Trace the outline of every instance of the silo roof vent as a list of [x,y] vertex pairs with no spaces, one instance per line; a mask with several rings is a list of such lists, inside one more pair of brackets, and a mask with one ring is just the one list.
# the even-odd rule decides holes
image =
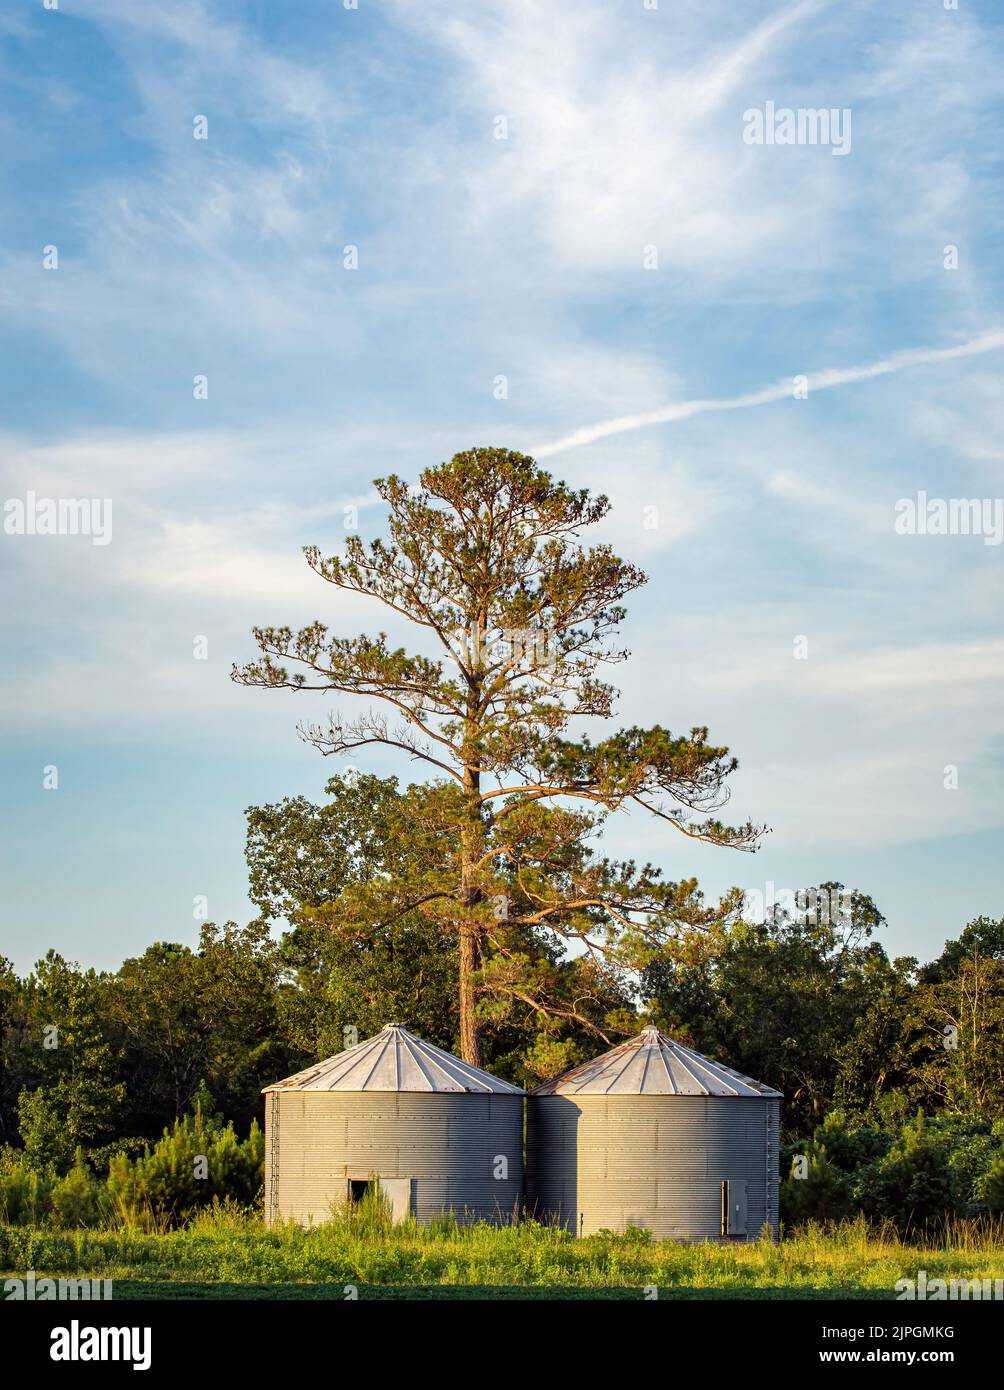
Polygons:
[[691,1049],[663,1034],[656,1027],[646,1027],[640,1034],[606,1053],[538,1086],[532,1095],[631,1094],[781,1098],[781,1093]]
[[263,1089],[267,1092],[285,1090],[359,1092],[465,1092],[489,1094],[522,1094],[521,1089],[426,1042],[408,1031],[402,1023],[388,1023],[378,1034],[298,1073]]

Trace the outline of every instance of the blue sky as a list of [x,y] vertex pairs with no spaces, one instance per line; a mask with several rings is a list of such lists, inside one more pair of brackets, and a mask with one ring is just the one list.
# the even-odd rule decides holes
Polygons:
[[[755,858],[690,845],[632,817],[606,839],[712,890],[839,880],[873,894],[888,919],[887,949],[929,957],[973,915],[1002,908],[1002,547],[973,535],[897,535],[899,498],[999,498],[1003,493],[1002,11],[980,0],[758,4],[627,0],[307,3],[63,0],[50,12],[37,0],[0,15],[3,187],[0,203],[0,346],[3,350],[2,497],[112,498],[113,540],[0,534],[5,666],[1,700],[4,886],[0,950],[25,969],[51,945],[81,962],[110,967],[155,939],[196,940],[193,898],[205,894],[213,920],[247,919],[243,808],[299,791],[317,797],[335,766],[296,740],[295,722],[329,706],[231,685],[230,662],[251,656],[251,624],[321,619],[346,632],[376,629],[379,615],[326,587],[305,568],[299,546],[341,547],[345,506],[358,504],[363,537],[382,530],[369,481],[393,469],[406,476],[478,442],[535,452],[558,475],[612,496],[603,534],[651,574],[629,608],[621,722],[704,723],[741,758],[732,807],[773,827]],[[850,110],[851,148],[746,144],[744,112],[774,107]],[[59,768],[59,790],[43,790],[43,767]],[[58,247],[59,269],[43,269],[43,247]]]

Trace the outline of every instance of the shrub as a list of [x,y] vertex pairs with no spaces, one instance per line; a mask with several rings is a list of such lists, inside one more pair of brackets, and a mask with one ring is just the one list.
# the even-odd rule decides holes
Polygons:
[[830,1162],[825,1150],[809,1155],[806,1176],[796,1177],[794,1162],[791,1174],[780,1184],[780,1217],[786,1227],[800,1225],[809,1222],[834,1222],[849,1216],[854,1209],[853,1191],[849,1178]]
[[73,1144],[63,1120],[52,1101],[42,1089],[30,1090],[26,1088],[20,1092],[18,1100],[19,1129],[24,1145],[25,1158],[29,1167],[37,1172],[65,1172],[73,1162]]
[[36,1172],[23,1163],[17,1163],[0,1175],[0,1223],[12,1225],[30,1224],[43,1225],[50,1213],[49,1195],[52,1187],[52,1179]]
[[866,1213],[894,1223],[901,1232],[941,1225],[957,1210],[955,1177],[948,1162],[947,1144],[943,1136],[928,1129],[922,1113],[914,1121],[904,1127],[900,1137],[884,1158],[862,1170],[858,1185],[859,1200]]
[[109,1165],[108,1190],[112,1207],[121,1223],[138,1229],[159,1229],[182,1224],[200,1208],[227,1199],[242,1205],[256,1200],[263,1181],[264,1139],[258,1124],[253,1122],[248,1139],[240,1142],[231,1125],[206,1124],[198,1108],[196,1114],[176,1121],[155,1144],[134,1160],[122,1153],[114,1157]]
[[653,1240],[653,1234],[650,1229],[628,1224],[622,1234],[609,1228],[601,1228],[595,1234],[595,1240],[625,1245],[629,1247],[646,1246],[651,1245]]
[[106,1188],[97,1182],[83,1160],[81,1151],[78,1147],[73,1166],[62,1179],[55,1184],[50,1195],[51,1206],[60,1226],[74,1228],[95,1226],[100,1223],[105,1207]]
[[887,1153],[893,1142],[893,1135],[878,1129],[855,1126],[841,1109],[830,1111],[814,1132],[814,1145],[824,1150],[829,1162],[846,1173],[851,1173],[866,1164],[878,1160]]
[[993,1160],[980,1176],[974,1187],[974,1197],[983,1204],[985,1210],[994,1215],[1004,1214],[1004,1155]]
[[942,1136],[949,1147],[947,1161],[955,1183],[956,1198],[960,1211],[966,1215],[980,1215],[988,1210],[983,1194],[983,1179],[995,1160],[1001,1157],[1000,1145],[989,1131],[989,1125],[983,1125],[983,1132],[967,1133],[946,1133]]

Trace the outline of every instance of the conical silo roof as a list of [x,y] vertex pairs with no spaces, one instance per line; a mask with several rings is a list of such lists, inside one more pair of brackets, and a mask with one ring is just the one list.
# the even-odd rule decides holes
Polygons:
[[782,1098],[781,1093],[704,1056],[666,1036],[653,1027],[648,1027],[635,1037],[602,1055],[538,1086],[530,1093],[536,1096],[557,1095],[665,1095]]
[[411,1033],[401,1023],[390,1023],[374,1036],[266,1088],[264,1092],[291,1090],[355,1092],[465,1092],[495,1094],[523,1094],[521,1089],[428,1043]]

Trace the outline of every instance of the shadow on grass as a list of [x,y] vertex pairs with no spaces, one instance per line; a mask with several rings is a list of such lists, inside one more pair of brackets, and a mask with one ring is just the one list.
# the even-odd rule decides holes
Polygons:
[[[386,1286],[357,1284],[358,1301],[642,1301],[646,1297],[640,1288],[548,1287],[449,1285],[417,1286]],[[346,1301],[344,1284],[256,1284],[157,1282],[116,1280],[114,1286],[115,1301],[147,1300],[158,1301],[255,1301]],[[703,1287],[676,1286],[659,1289],[659,1301],[839,1301],[847,1299],[887,1301],[895,1296],[890,1290],[854,1288],[821,1290],[786,1287],[726,1290]]]

